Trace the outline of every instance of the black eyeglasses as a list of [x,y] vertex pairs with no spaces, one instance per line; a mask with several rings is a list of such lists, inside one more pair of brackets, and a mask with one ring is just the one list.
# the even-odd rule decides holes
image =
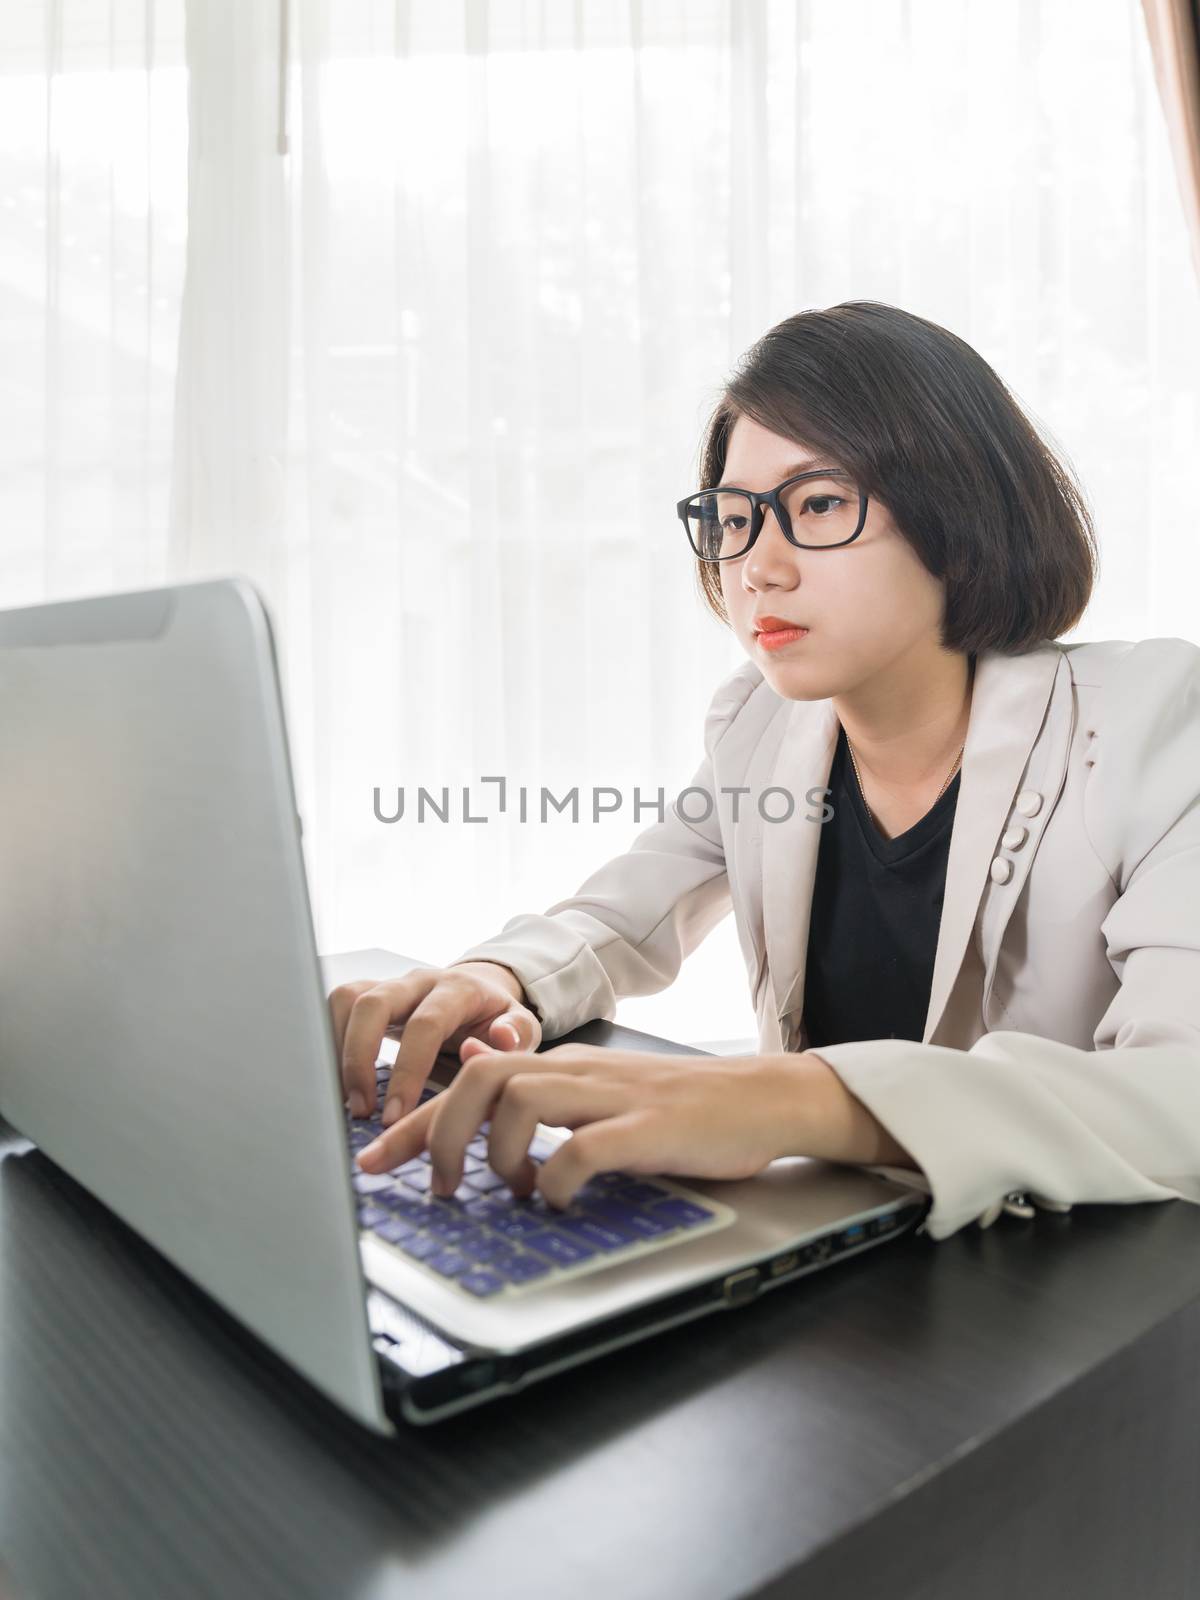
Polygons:
[[837,469],[813,469],[790,478],[769,491],[759,492],[719,487],[694,493],[676,505],[694,554],[706,561],[732,560],[746,555],[760,534],[769,504],[787,540],[798,548],[831,548],[852,542],[863,531],[869,495],[859,490],[847,474]]

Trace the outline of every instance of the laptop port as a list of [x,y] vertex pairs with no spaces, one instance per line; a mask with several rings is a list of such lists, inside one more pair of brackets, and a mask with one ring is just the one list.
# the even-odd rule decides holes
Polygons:
[[800,1258],[798,1251],[789,1251],[773,1259],[769,1264],[769,1273],[773,1278],[791,1270],[798,1265]]
[[850,1226],[843,1230],[841,1237],[842,1244],[847,1247],[861,1242],[866,1235],[866,1225],[861,1223]]
[[831,1237],[825,1237],[809,1246],[806,1253],[809,1260],[814,1261],[824,1261],[828,1259],[832,1251],[832,1241]]
[[723,1283],[723,1294],[726,1301],[731,1305],[743,1303],[753,1298],[757,1292],[760,1274],[758,1268],[752,1266],[727,1276]]

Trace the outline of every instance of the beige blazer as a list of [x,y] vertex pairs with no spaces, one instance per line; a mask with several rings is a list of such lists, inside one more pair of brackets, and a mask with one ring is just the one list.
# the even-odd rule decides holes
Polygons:
[[[1007,1193],[1024,1190],[1034,1201],[1131,1203],[1180,1197],[1200,1204],[1200,647],[1176,637],[1141,641],[1049,642],[1017,657],[987,651],[978,657],[923,1041],[886,1039],[822,1046],[818,1052],[922,1168],[872,1167],[933,1197],[924,1230],[940,1240],[973,1219],[987,1226]],[[792,701],[779,697],[749,660],[718,685],[705,720],[703,759],[692,782],[628,848],[542,914],[521,914],[456,958],[501,960],[518,974],[550,1040],[590,1018],[613,1018],[617,998],[655,993],[671,983],[689,952],[732,909],[764,1054],[806,1049],[801,1019],[812,890],[838,725],[831,700]]]

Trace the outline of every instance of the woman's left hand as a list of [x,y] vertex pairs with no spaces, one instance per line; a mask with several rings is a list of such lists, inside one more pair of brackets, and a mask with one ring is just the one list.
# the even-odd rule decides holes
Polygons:
[[[726,1179],[749,1178],[785,1151],[783,1130],[795,1124],[803,1058],[678,1056],[566,1044],[535,1053],[496,1050],[471,1038],[461,1045],[462,1065],[450,1086],[397,1121],[358,1155],[363,1170],[387,1171],[429,1150],[434,1169],[433,1194],[451,1195],[462,1181],[464,1152],[484,1121],[490,1121],[487,1161],[517,1196],[528,1197],[536,1188],[552,1206],[565,1207],[593,1174],[609,1170]],[[526,1155],[538,1123],[575,1130],[539,1167]]]

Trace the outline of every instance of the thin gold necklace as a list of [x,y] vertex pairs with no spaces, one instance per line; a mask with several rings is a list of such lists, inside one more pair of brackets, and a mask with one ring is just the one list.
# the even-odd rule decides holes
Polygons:
[[[851,742],[847,733],[846,741],[863,803],[872,822],[878,827],[878,822],[866,801],[865,795],[858,766]],[[952,780],[962,758],[965,748],[965,743],[957,756],[951,770],[933,803],[935,805],[945,792]]]

